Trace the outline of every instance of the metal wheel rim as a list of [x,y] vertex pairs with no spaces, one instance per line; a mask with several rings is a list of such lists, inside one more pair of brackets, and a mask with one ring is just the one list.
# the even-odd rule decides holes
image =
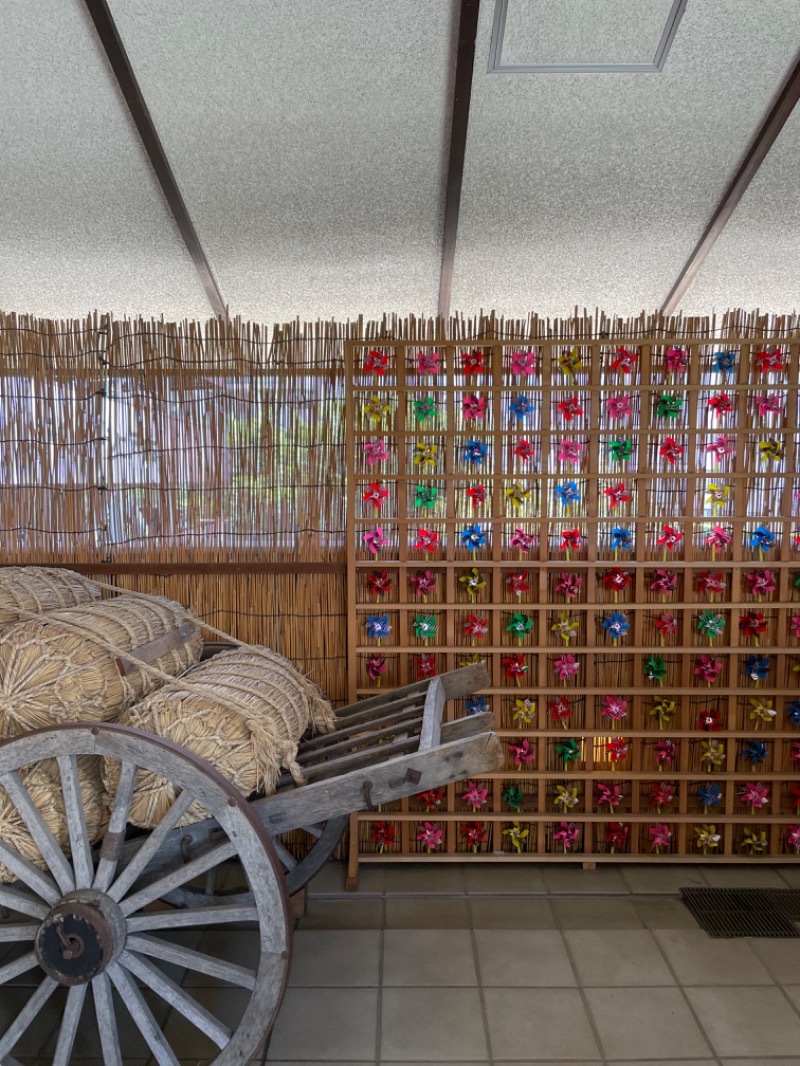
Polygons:
[[[165,1066],[181,1064],[138,989],[137,979],[212,1040],[220,1049],[214,1066],[247,1062],[263,1042],[280,1007],[288,973],[291,931],[283,872],[270,838],[239,793],[207,763],[160,738],[121,725],[65,725],[32,733],[0,745],[0,780],[43,854],[47,867],[41,871],[0,840],[0,861],[19,875],[16,884],[0,886],[0,904],[28,917],[13,925],[0,926],[0,941],[27,944],[48,913],[72,892],[92,891],[117,904],[125,920],[125,943],[99,974],[70,988],[61,1021],[53,1064],[68,1064],[90,985],[104,1061],[108,1066],[123,1066],[125,1055],[119,1041],[111,993],[113,984],[155,1060]],[[172,780],[182,791],[166,817],[152,833],[152,855],[144,847],[128,865],[118,870],[112,843],[125,826],[137,769],[155,770]],[[197,911],[143,911],[149,904],[204,871],[235,855],[243,865],[252,890],[252,901],[245,907],[225,906]],[[77,782],[77,755],[104,755],[122,759],[122,771],[106,842],[111,841],[94,861],[86,834]],[[144,878],[157,851],[158,837],[194,798],[203,803],[225,832],[225,839],[189,864],[155,872],[151,884]],[[256,921],[261,952],[256,970],[250,970],[162,941],[158,933],[230,922]],[[167,961],[251,990],[249,1001],[233,1032],[149,960]],[[60,849],[17,775],[18,770],[45,759],[58,760],[72,849]],[[11,1054],[60,983],[46,973],[23,1009],[0,1036],[0,1063],[17,1066]],[[25,947],[23,957],[0,967],[0,987],[40,964]]]

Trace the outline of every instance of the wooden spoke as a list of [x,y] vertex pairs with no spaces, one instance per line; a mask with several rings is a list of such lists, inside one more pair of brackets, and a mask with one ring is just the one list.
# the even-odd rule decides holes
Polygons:
[[35,953],[32,951],[17,959],[0,967],[0,986],[22,974],[27,972],[38,965]]
[[179,1066],[179,1063],[139,989],[126,970],[121,967],[117,961],[108,966],[108,974],[120,995],[126,1008],[148,1045],[159,1066]]
[[309,825],[302,827],[304,831],[308,833],[316,839],[318,840],[321,838],[323,831],[323,827],[319,825]]
[[0,923],[0,942],[21,942],[35,939],[39,926],[34,923],[22,923],[10,924]]
[[60,775],[70,842],[70,847],[76,889],[90,888],[94,873],[91,849],[79,784],[77,760],[74,755],[57,757]]
[[49,910],[43,903],[27,894],[21,892],[15,888],[11,888],[5,885],[0,885],[0,904],[12,911],[28,915],[32,917],[41,919],[45,918]]
[[[18,850],[0,840],[0,861],[38,896],[50,904],[54,904],[61,898],[61,894],[57,886],[50,878],[31,862],[20,854]],[[21,907],[24,913],[30,913]]]
[[233,842],[226,840],[199,857],[163,876],[131,896],[121,901],[120,906],[124,915],[128,916],[174,889],[189,882],[209,869],[236,855],[237,849]]
[[193,797],[187,792],[183,792],[172,805],[166,814],[145,840],[142,845],[108,890],[108,895],[118,902],[144,871],[161,846],[168,833],[176,826],[193,802]]
[[118,1034],[118,1030],[112,995],[111,985],[107,973],[103,973],[92,980],[92,988],[97,1025],[99,1033],[104,1066],[124,1066],[121,1051]]
[[86,995],[88,984],[72,986],[69,990],[66,1006],[64,1010],[52,1066],[68,1066],[71,1056]]
[[41,983],[0,1039],[0,1062],[4,1062],[8,1053],[13,1049],[30,1026],[44,1005],[58,986],[56,981],[48,976]]
[[0,784],[6,791],[24,822],[63,894],[75,889],[75,882],[73,872],[61,848],[16,772],[12,771],[0,777]]
[[297,864],[297,860],[282,843],[278,838],[274,838],[273,842],[278,855],[282,864],[287,871],[293,870]]
[[214,906],[181,910],[170,910],[131,916],[126,925],[130,933],[149,930],[161,930],[185,928],[200,926],[206,927],[226,923],[251,922],[256,921],[258,917],[257,909],[251,905],[232,905],[228,906]]
[[126,945],[127,950],[160,959],[216,978],[243,988],[254,989],[256,974],[250,969],[177,945],[147,935],[133,935],[128,937]]
[[120,964],[131,972],[191,1022],[205,1035],[215,1042],[219,1048],[224,1048],[230,1040],[231,1030],[173,981],[145,959],[141,958],[126,950],[120,957]]
[[118,860],[114,841],[121,840],[126,828],[129,808],[133,795],[138,767],[130,762],[123,760],[113,808],[105,840],[113,843],[109,849],[110,855],[104,856],[102,850],[93,884],[94,889],[105,892],[108,888],[115,873]]

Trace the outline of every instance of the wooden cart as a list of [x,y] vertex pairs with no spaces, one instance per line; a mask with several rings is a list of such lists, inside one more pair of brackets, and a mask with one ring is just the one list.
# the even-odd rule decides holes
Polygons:
[[[292,935],[287,896],[302,886],[332,853],[350,813],[494,769],[503,759],[487,713],[442,724],[445,701],[486,686],[484,667],[472,666],[346,707],[339,712],[337,732],[303,741],[298,757],[309,783],[298,787],[286,776],[273,796],[247,801],[208,763],[156,736],[115,724],[76,724],[41,730],[0,745],[0,779],[47,862],[42,871],[1,840],[0,861],[18,877],[14,884],[0,884],[0,987],[40,971],[0,1038],[0,1065],[7,1066],[33,1054],[63,1066],[71,1061],[76,1038],[95,1043],[105,1066],[118,1066],[143,1057],[167,1066],[182,1062],[170,1044],[171,1019],[184,1019],[217,1050],[205,1056],[219,1066],[248,1063],[263,1044],[279,1009],[288,976]],[[77,757],[98,754],[121,761],[120,781],[106,836],[97,848],[90,847],[77,781]],[[68,818],[69,848],[60,848],[23,785],[18,771],[53,757],[57,760]],[[177,800],[153,831],[136,836],[126,822],[138,769],[160,773],[176,786]],[[228,930],[242,923],[257,930],[258,958],[253,966],[184,941],[217,925]],[[181,982],[181,970],[205,976],[235,992],[237,1019],[221,1019]],[[281,835],[301,830],[309,833],[314,845],[300,862],[282,842]],[[43,1018],[62,1018],[45,1051],[32,1051],[31,1033],[43,1034]],[[192,802],[200,801],[211,817],[182,829],[179,824]],[[195,1047],[188,1059],[195,1062],[203,1053]],[[122,1025],[120,1000],[130,1017]]]

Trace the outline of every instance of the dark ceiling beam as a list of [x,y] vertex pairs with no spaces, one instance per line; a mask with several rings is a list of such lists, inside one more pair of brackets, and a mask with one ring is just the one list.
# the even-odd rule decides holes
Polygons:
[[674,312],[724,228],[784,126],[800,98],[800,54],[796,60],[777,97],[761,124],[742,163],[727,188],[703,234],[681,271],[661,309],[664,314],[670,314]]
[[215,315],[226,317],[225,303],[192,221],[160,139],[106,0],[83,0],[92,20],[124,98],[183,240],[199,276]]
[[444,225],[438,308],[438,314],[444,318],[449,317],[465,156],[472,86],[475,46],[480,6],[480,0],[461,0],[452,116],[451,135],[446,191]]

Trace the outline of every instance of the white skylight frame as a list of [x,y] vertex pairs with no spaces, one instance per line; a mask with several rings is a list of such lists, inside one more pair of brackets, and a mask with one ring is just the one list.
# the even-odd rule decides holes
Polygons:
[[502,51],[509,0],[495,0],[495,11],[489,55],[488,73],[508,73],[513,74],[536,73],[658,73],[662,71],[688,0],[674,0],[668,16],[652,62],[648,64],[634,63],[528,65],[530,64],[502,65]]

